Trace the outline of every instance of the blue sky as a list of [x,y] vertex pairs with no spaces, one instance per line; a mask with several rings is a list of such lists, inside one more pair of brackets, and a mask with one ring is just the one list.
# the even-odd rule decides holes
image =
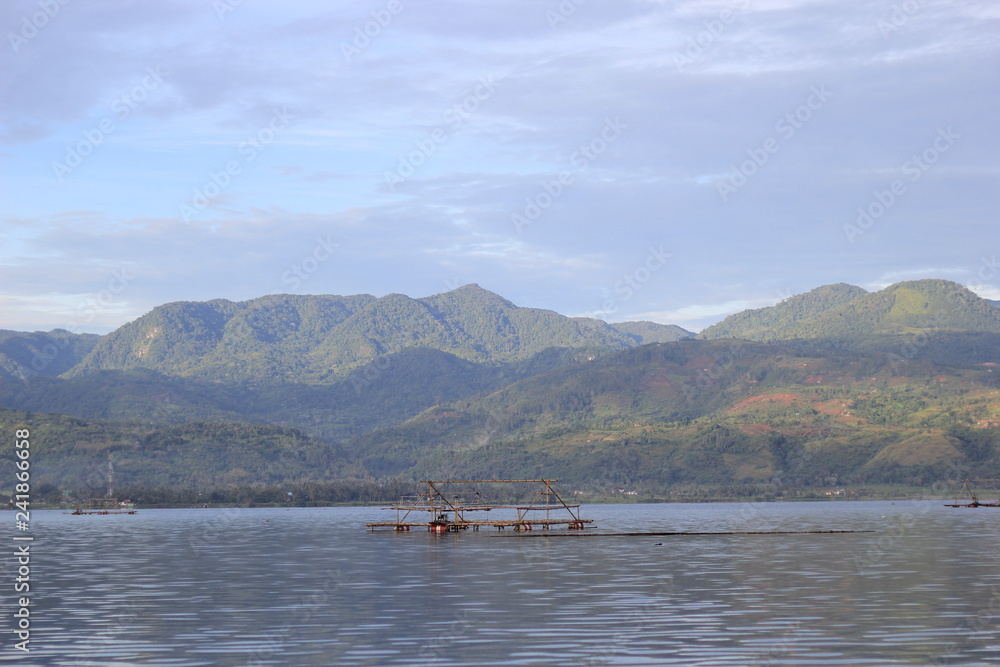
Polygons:
[[30,0],[0,4],[0,186],[0,329],[107,332],[167,301],[252,298],[271,293],[407,294],[418,298],[475,282],[519,304],[616,321],[646,319],[698,330],[728,314],[839,281],[874,289],[902,280],[932,277],[961,281],[988,298],[1000,298],[998,94],[1000,7],[995,1],[746,0],[657,2],[650,0],[359,1],[169,0]]

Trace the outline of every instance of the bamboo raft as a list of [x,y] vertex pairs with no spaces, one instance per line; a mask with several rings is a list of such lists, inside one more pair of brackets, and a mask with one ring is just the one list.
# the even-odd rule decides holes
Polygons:
[[[570,530],[581,530],[593,521],[580,518],[580,504],[567,504],[553,488],[554,479],[506,480],[425,480],[420,483],[427,484],[426,492],[384,509],[396,511],[396,520],[366,523],[368,529],[387,528],[403,533],[414,528],[424,528],[431,532],[440,533],[492,527],[498,530],[530,531],[536,528],[545,530],[564,525]],[[531,483],[543,485],[529,503],[513,504],[500,504],[484,501],[477,491],[473,496],[453,494],[454,485],[487,484],[515,484]],[[495,510],[506,511],[506,516],[495,518],[472,518],[479,512],[490,512]],[[411,514],[428,516],[423,520],[411,520]]]

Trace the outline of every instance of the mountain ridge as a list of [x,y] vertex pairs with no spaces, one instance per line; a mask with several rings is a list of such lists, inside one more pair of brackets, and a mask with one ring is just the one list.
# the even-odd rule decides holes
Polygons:
[[[504,363],[522,361],[550,347],[601,347],[613,350],[636,346],[638,338],[598,319],[566,317],[550,310],[519,307],[492,292],[473,284],[418,300],[398,293],[376,298],[370,295],[272,295],[242,302],[223,300],[166,303],[103,337],[69,375],[98,370],[124,370],[144,368],[168,374],[231,381],[270,379],[330,382],[379,357],[411,347],[425,347],[440,350],[477,363]],[[694,335],[679,328],[649,323],[646,335],[667,338]]]
[[737,338],[762,342],[808,338],[859,338],[872,335],[916,333],[939,330],[1000,333],[1000,310],[991,302],[978,296],[960,284],[945,280],[927,279],[896,283],[876,292],[868,292],[858,287],[841,283],[817,288],[807,293],[794,296],[773,306],[737,313],[702,331],[698,337],[702,339]]
[[[39,456],[37,481],[76,489],[75,469],[101,470],[114,458],[116,472],[139,483],[204,483],[240,487],[291,480],[326,483],[339,476],[370,480],[448,476],[530,478],[553,475],[602,493],[631,484],[648,489],[711,484],[759,488],[824,484],[829,479],[866,483],[923,484],[958,466],[970,475],[1000,478],[1000,333],[996,306],[949,281],[906,281],[872,293],[844,283],[821,287],[768,308],[741,312],[699,338],[677,327],[647,322],[609,323],[516,305],[476,284],[417,300],[404,295],[271,295],[242,302],[223,300],[167,303],[104,337],[59,332],[0,332],[0,421],[13,429],[26,422],[53,444],[51,471]],[[774,339],[756,342],[731,336],[765,334]],[[280,467],[268,467],[272,454],[283,457]]]

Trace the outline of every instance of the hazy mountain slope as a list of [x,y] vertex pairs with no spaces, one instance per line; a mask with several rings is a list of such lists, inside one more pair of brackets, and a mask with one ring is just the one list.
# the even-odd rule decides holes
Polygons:
[[316,361],[309,356],[311,351],[329,336],[336,326],[376,298],[368,295],[347,297],[323,296],[273,295],[239,303],[222,300],[203,302],[176,302],[160,306],[102,338],[92,351],[71,374],[77,374],[93,370],[124,370],[134,368],[145,368],[172,375],[188,375],[230,380],[255,379],[289,379],[301,373],[315,372]]
[[638,345],[656,343],[671,342],[688,338],[695,337],[694,333],[675,325],[665,325],[647,321],[632,321],[628,322],[613,323],[611,326],[618,331],[630,336]]
[[846,337],[858,335],[908,333],[933,330],[1000,333],[1000,311],[966,288],[954,282],[941,280],[921,280],[894,284],[878,292],[864,295],[823,315],[810,327],[803,327],[802,331],[813,336]]
[[75,334],[65,330],[58,329],[50,332],[21,332],[0,330],[0,379],[23,379],[37,375],[46,376],[55,376],[65,372],[79,363],[98,343],[101,337],[95,334]]
[[0,406],[18,410],[64,414],[72,417],[148,424],[179,424],[198,421],[267,423],[294,426],[315,437],[336,441],[403,421],[432,406],[499,389],[516,380],[606,352],[600,348],[587,349],[552,348],[523,361],[498,366],[472,363],[440,350],[414,347],[381,357],[350,372],[345,378],[331,383],[228,383],[166,375],[145,369],[121,371],[94,371],[65,378],[37,377],[28,381],[0,380]]
[[875,483],[918,483],[947,474],[948,466],[963,466],[967,473],[987,477],[1000,474],[1000,430],[982,427],[1000,419],[1000,378],[989,365],[951,368],[918,356],[897,365],[883,353],[867,354],[829,350],[803,354],[794,347],[729,341],[687,341],[632,349],[528,378],[484,397],[438,406],[400,425],[345,442],[346,452],[357,457],[375,474],[523,476],[552,475],[578,483],[619,484],[625,479],[644,484],[695,483],[763,483],[776,478],[821,485],[828,478]]
[[[363,470],[347,461],[337,446],[310,438],[297,429],[252,424],[204,423],[149,427],[0,409],[0,425],[10,433],[16,428],[27,428],[31,431],[32,454],[32,489],[54,484],[65,491],[75,491],[83,497],[105,494],[110,462],[113,466],[115,482],[119,485],[161,486],[182,489],[203,489],[310,480],[319,481],[365,476]],[[0,445],[0,457],[13,457],[13,441],[12,437]]]
[[738,313],[701,332],[700,339],[741,338],[746,340],[771,341],[805,338],[847,338],[860,339],[871,335],[910,333],[933,330],[1000,333],[1000,310],[957,283],[941,280],[920,280],[897,283],[877,292],[869,293],[850,285],[830,285],[790,298],[775,306]]
[[471,361],[496,364],[527,359],[549,347],[601,347],[624,350],[636,341],[599,320],[565,317],[551,311],[518,307],[479,286],[472,285],[421,300],[394,293],[377,299],[368,295],[347,297],[274,295],[240,303],[219,300],[202,303],[174,303],[161,306],[103,338],[72,374],[96,370],[152,369],[162,373],[230,381],[282,381],[331,382],[376,358],[414,346],[440,350]]
[[790,332],[795,332],[801,323],[815,320],[831,309],[841,306],[866,293],[864,289],[851,285],[840,283],[816,288],[807,293],[793,296],[774,306],[743,311],[730,316],[717,324],[706,328],[697,336],[702,339],[735,338],[765,342],[797,337]]

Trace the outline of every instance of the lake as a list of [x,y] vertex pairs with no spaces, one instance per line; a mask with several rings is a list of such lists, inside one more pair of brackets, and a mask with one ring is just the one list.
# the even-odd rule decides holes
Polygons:
[[[559,537],[529,537],[488,529],[450,534],[369,532],[363,524],[395,517],[377,508],[139,510],[138,515],[74,516],[58,511],[33,511],[31,653],[16,652],[8,629],[0,661],[21,665],[156,665],[176,667],[203,665],[618,665],[1000,665],[1000,508],[944,508],[941,501],[843,502],[818,503],[585,505],[582,517],[596,520],[591,532],[868,530],[849,534],[778,534],[572,537],[558,528]],[[13,609],[13,585],[4,584],[4,610]],[[13,512],[3,526],[6,543],[12,545]],[[5,582],[14,581],[10,556],[3,562]]]

